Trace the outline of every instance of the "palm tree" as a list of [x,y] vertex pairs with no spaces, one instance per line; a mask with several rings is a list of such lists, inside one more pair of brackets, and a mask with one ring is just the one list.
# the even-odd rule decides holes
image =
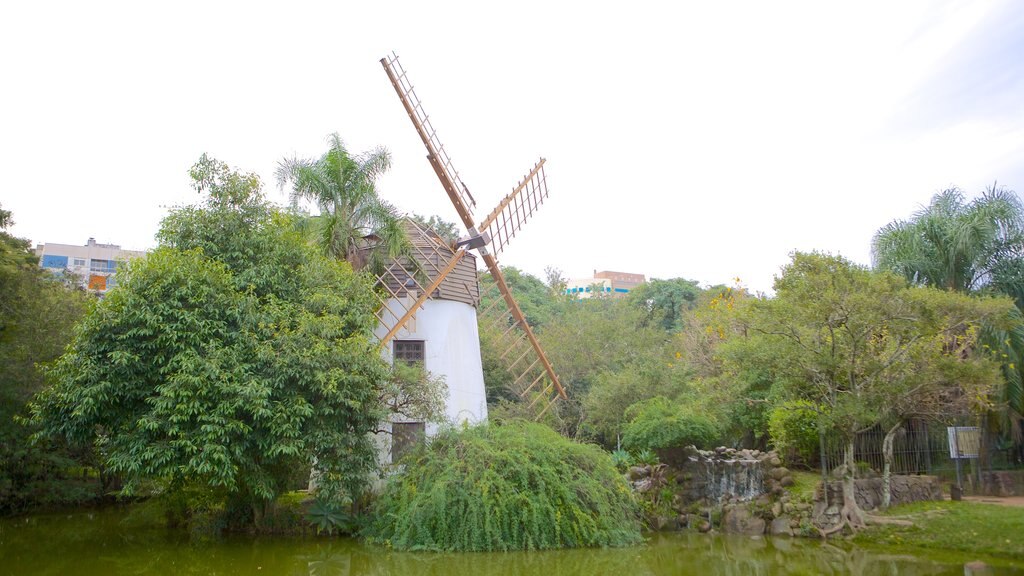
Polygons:
[[[936,194],[928,206],[915,213],[910,220],[892,222],[878,231],[872,241],[873,266],[902,274],[911,284],[935,286],[966,293],[1005,294],[1015,299],[1019,314],[1024,308],[1024,206],[1014,192],[994,184],[973,201],[966,201],[964,193],[955,187]],[[1001,354],[1007,384],[1004,388],[1004,423],[1017,439],[1021,439],[1020,420],[1024,409],[1024,326],[1018,322],[1018,328],[1008,331],[986,327],[981,340]]]
[[[279,164],[276,175],[280,188],[291,183],[290,200],[294,209],[301,200],[309,200],[319,208],[320,214],[316,220],[320,246],[328,255],[348,261],[356,267],[381,268],[386,260],[406,255],[410,252],[410,244],[396,209],[378,196],[375,180],[390,168],[391,160],[389,152],[381,146],[367,153],[355,155],[349,152],[338,134],[334,133],[328,137],[329,149],[317,159],[284,159]],[[375,235],[377,249],[366,250],[365,238]]]
[[963,192],[956,188],[947,189],[934,196],[930,205],[917,212],[910,221],[896,221],[880,229],[873,239],[872,252],[875,266],[902,274],[913,284],[937,286],[970,294],[988,288],[1009,288],[1017,279],[1008,276],[1019,267],[1024,247],[1024,208],[1014,192],[993,185],[974,201],[966,202]]

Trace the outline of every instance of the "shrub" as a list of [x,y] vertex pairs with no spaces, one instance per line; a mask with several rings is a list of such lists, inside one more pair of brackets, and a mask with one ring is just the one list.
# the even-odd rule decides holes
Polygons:
[[641,542],[638,507],[622,476],[617,472],[608,455],[597,447],[572,442],[543,425],[518,420],[442,432],[406,461],[405,473],[392,477],[375,505],[376,520],[370,530],[371,539],[405,550],[441,550],[452,551],[519,550],[628,545]]
[[695,412],[680,404],[659,396],[632,405],[625,413],[630,422],[625,427],[622,441],[624,446],[633,450],[653,450],[693,445],[705,447],[711,444],[720,434],[716,422],[707,416]]
[[806,401],[801,400],[782,403],[771,411],[769,418],[769,432],[773,446],[784,455],[788,465],[801,464],[813,466],[819,454],[820,446],[818,427],[819,414],[814,410],[814,405]]

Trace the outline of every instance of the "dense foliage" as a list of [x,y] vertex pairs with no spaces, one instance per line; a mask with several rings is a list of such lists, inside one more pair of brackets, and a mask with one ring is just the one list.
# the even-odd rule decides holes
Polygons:
[[[314,220],[320,249],[332,257],[349,261],[358,268],[366,266],[379,271],[388,259],[409,253],[411,249],[408,237],[401,225],[397,210],[378,195],[375,181],[390,168],[390,154],[382,147],[362,154],[355,154],[349,151],[337,133],[328,137],[328,150],[316,159],[284,159],[279,165],[276,175],[280,187],[291,186],[290,195],[293,208],[297,209],[300,200],[311,200],[319,209],[319,217]],[[366,251],[360,249],[363,238],[373,234],[380,240],[379,249]]]
[[806,400],[808,409],[816,410],[818,428],[836,431],[845,442],[844,492],[849,491],[843,511],[851,525],[863,524],[862,513],[852,502],[853,441],[857,432],[887,420],[979,409],[1001,380],[995,363],[983,355],[974,354],[980,325],[1009,323],[1014,304],[1008,299],[981,299],[932,288],[912,287],[894,273],[870,271],[838,256],[796,253],[775,282],[776,297],[751,301],[742,314],[747,336],[734,339],[726,345],[732,362],[742,371],[759,360],[773,374],[782,399]]
[[[956,188],[948,189],[934,196],[929,204],[907,220],[895,220],[877,232],[871,244],[876,267],[901,274],[914,284],[939,287],[964,293],[1005,294],[1013,298],[1024,320],[1024,206],[1014,192],[994,185],[973,200],[967,201],[963,192]],[[1021,424],[1024,417],[1024,322],[1009,330],[989,325],[981,332],[982,345],[999,351],[1006,383],[998,398],[1003,430],[1016,438],[1019,449],[1023,449]]]
[[375,539],[402,550],[535,550],[556,548],[629,545],[640,541],[638,510],[628,487],[606,453],[594,446],[576,443],[539,424],[511,421],[440,433],[420,452],[407,459],[405,473],[392,477],[375,506],[377,521],[372,531]]
[[711,443],[717,439],[720,433],[717,423],[705,414],[697,412],[686,405],[658,396],[632,405],[625,414],[629,421],[625,427],[622,439],[622,445],[631,450],[655,450],[693,445],[699,448],[709,448]]
[[58,443],[31,443],[29,439],[32,429],[15,419],[28,416],[27,402],[46,385],[39,365],[52,361],[60,355],[70,338],[71,326],[84,315],[94,297],[69,285],[61,278],[41,269],[28,240],[13,237],[5,230],[12,224],[10,212],[0,209],[0,514],[17,513],[36,506],[74,503],[95,497],[100,487],[82,476],[81,465],[90,461],[89,454],[77,454]]
[[209,193],[204,204],[175,210],[166,218],[159,236],[162,246],[146,257],[130,264],[122,281],[78,326],[71,346],[51,371],[53,386],[39,397],[34,416],[48,436],[97,447],[109,468],[124,476],[128,492],[151,480],[169,490],[198,485],[251,506],[257,523],[266,504],[291,483],[304,478],[315,461],[322,492],[331,498],[360,492],[374,467],[376,451],[369,435],[384,415],[381,397],[388,372],[368,335],[374,323],[372,296],[365,280],[346,263],[324,257],[295,230],[291,219],[263,201],[256,176],[239,174],[204,156],[192,171],[197,190]]

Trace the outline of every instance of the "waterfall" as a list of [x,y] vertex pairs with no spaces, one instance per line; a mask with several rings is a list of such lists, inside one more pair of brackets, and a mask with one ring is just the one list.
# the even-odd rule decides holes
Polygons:
[[725,459],[713,457],[703,458],[704,470],[703,478],[704,490],[704,497],[711,502],[720,503],[728,499],[743,501],[750,501],[765,493],[764,478],[761,463],[755,459]]

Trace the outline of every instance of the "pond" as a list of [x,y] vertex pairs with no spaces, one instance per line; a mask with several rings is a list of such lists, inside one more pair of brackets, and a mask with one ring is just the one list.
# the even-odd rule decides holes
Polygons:
[[[126,522],[124,510],[107,510],[0,520],[0,574],[36,574],[45,575],[198,574],[209,575],[256,574],[268,576],[317,575],[375,575],[408,574],[472,576],[538,575],[545,576],[616,574],[627,576],[662,575],[769,575],[800,574],[921,575],[970,574],[963,565],[975,558],[953,555],[915,554],[900,550],[856,548],[843,543],[828,544],[808,539],[775,539],[683,533],[651,536],[646,545],[631,548],[510,553],[478,553],[456,554],[402,553],[367,545],[352,539],[231,536],[210,541],[194,542],[179,531],[133,526]],[[1016,567],[1005,565],[983,574],[1024,574],[1024,563]]]

